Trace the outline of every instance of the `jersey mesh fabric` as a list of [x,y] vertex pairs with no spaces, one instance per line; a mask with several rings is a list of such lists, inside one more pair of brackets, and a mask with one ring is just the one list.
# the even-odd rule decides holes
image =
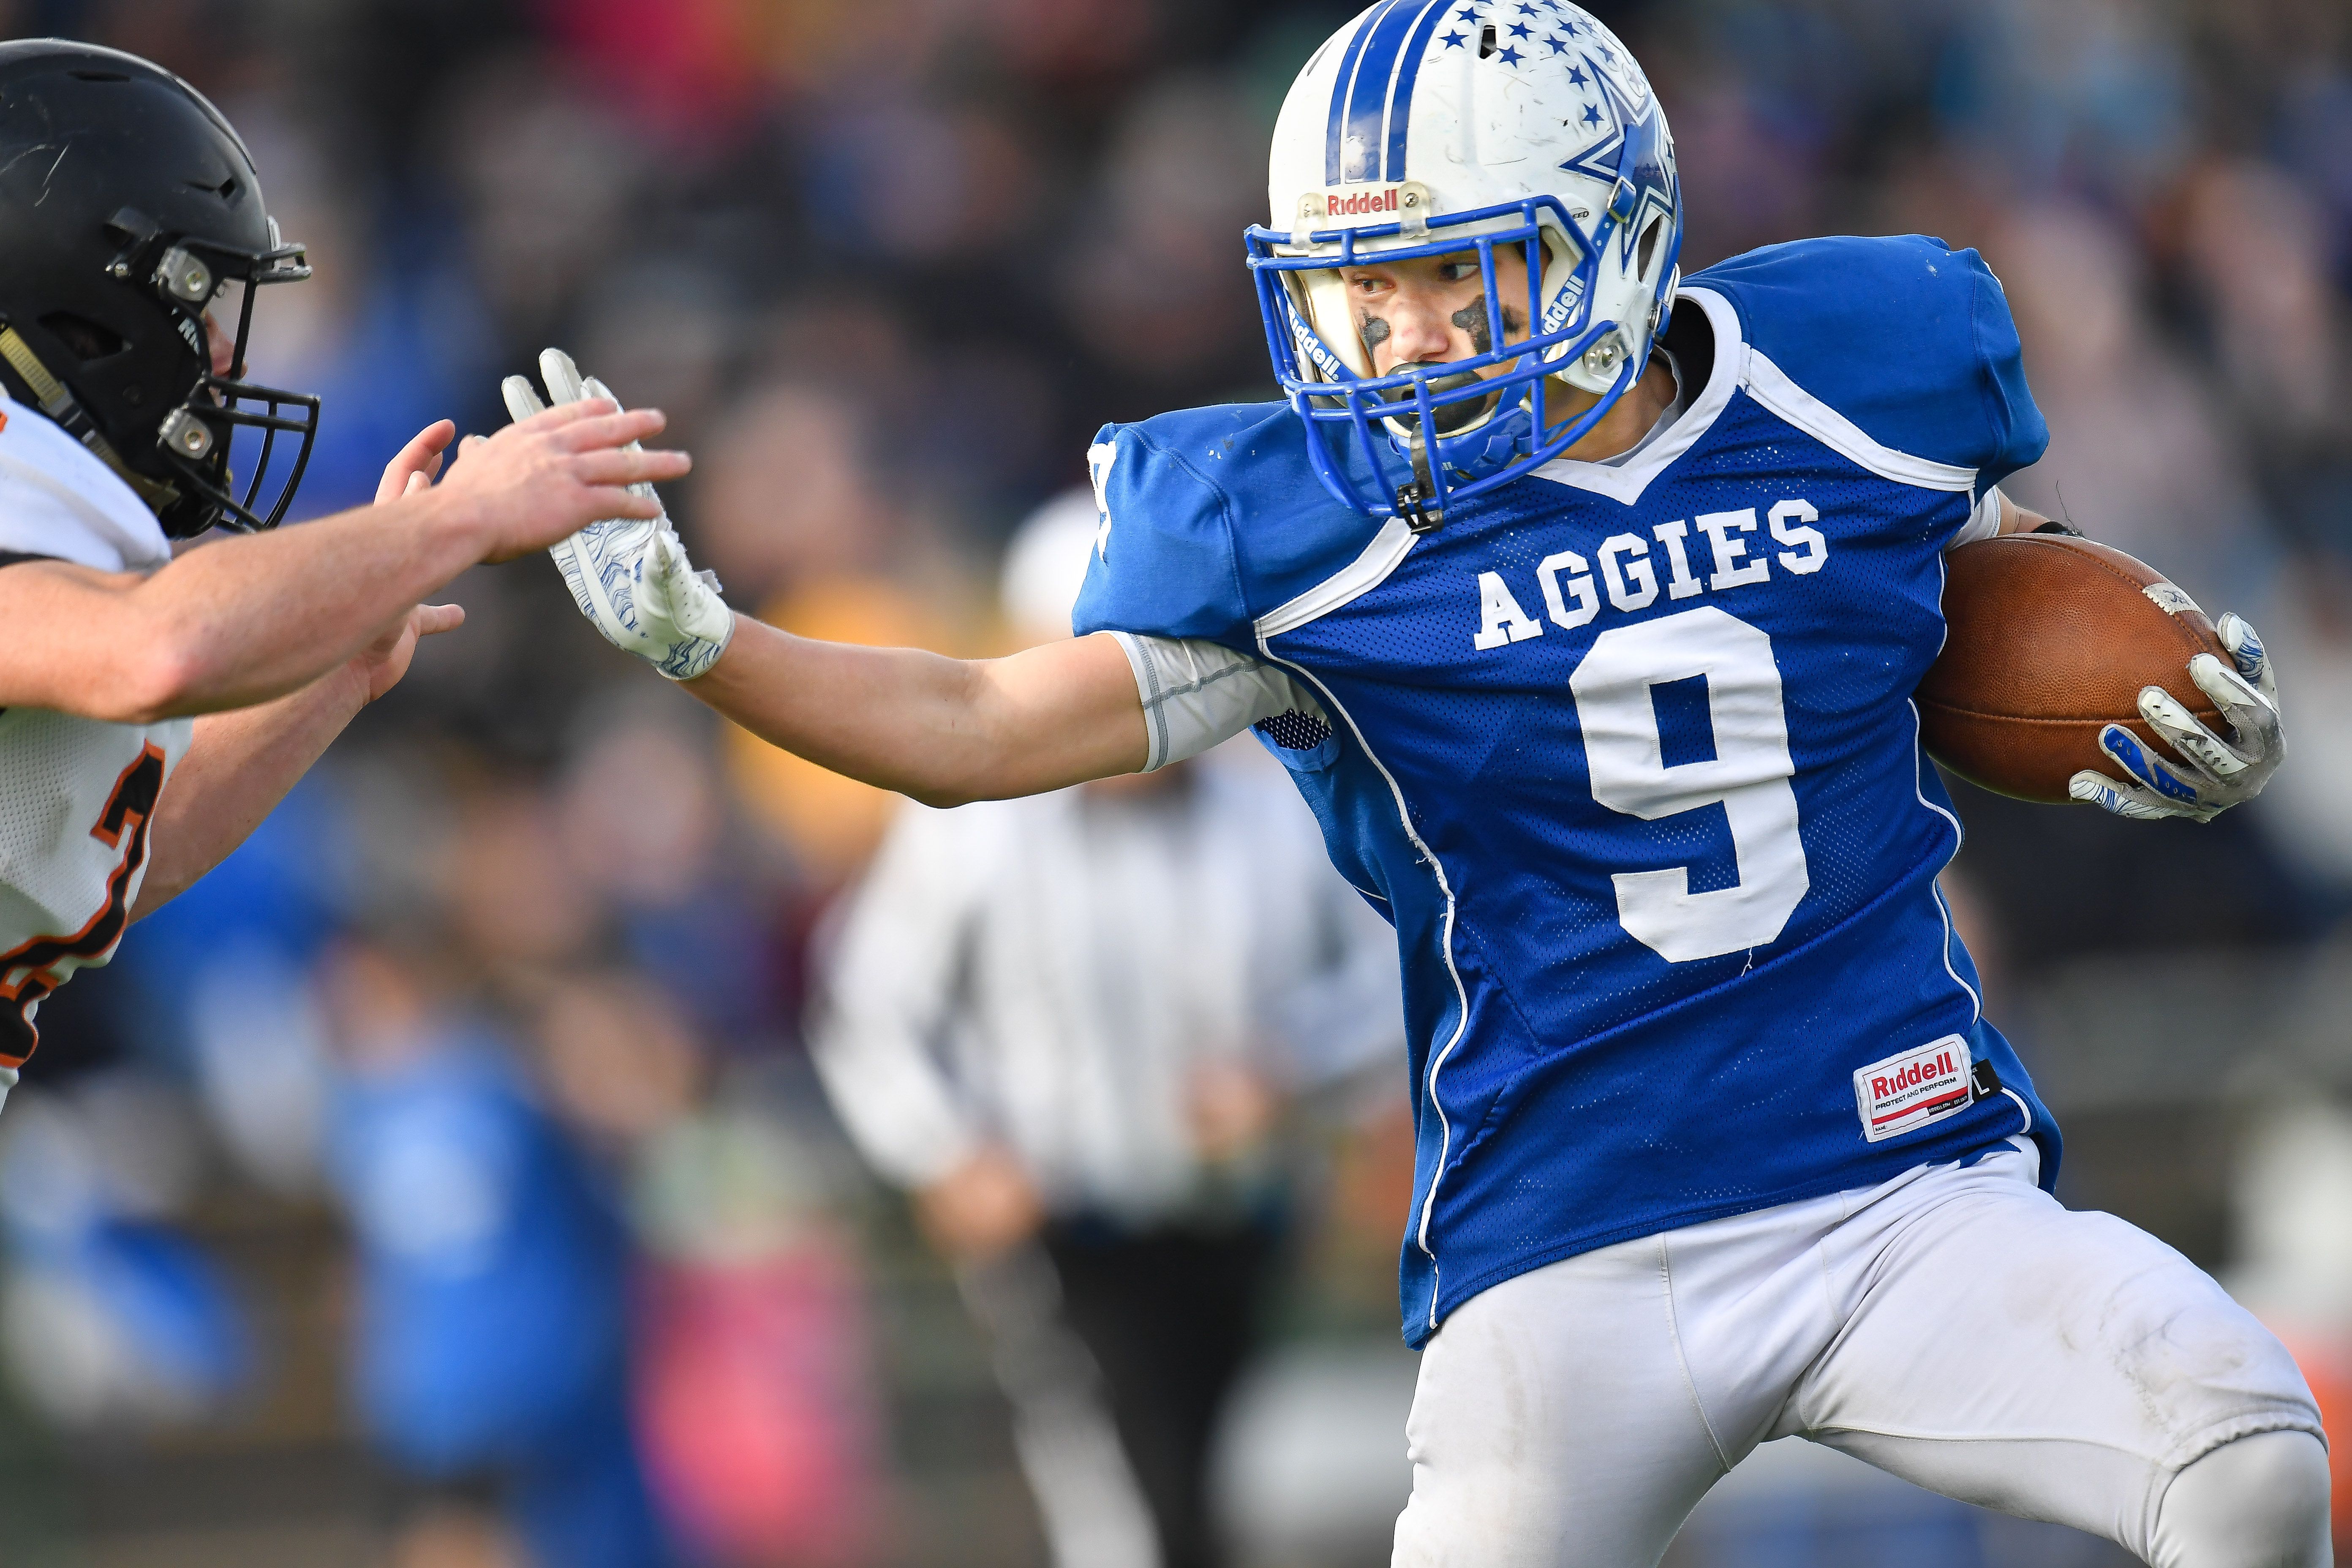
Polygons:
[[1318,716],[1294,711],[1260,721],[1253,727],[1277,748],[1286,751],[1311,751],[1322,745],[1332,737],[1332,730],[1328,721]]
[[[110,879],[121,862],[122,838],[111,845],[91,832],[106,813],[112,789],[152,742],[164,753],[166,772],[184,752],[193,721],[182,718],[148,725],[107,724],[42,710],[18,709],[0,715],[0,952],[16,951],[34,939],[68,937],[80,931],[109,901]],[[69,960],[67,970],[103,959]],[[16,981],[16,974],[0,974],[0,985]],[[139,879],[133,879],[125,894],[135,895]]]
[[[56,847],[66,836],[72,801],[54,782],[103,764],[104,738],[91,727],[60,721],[58,716],[26,709],[0,716],[0,889],[43,908],[65,908],[74,903],[75,881],[57,858]],[[0,931],[0,950],[16,945]]]

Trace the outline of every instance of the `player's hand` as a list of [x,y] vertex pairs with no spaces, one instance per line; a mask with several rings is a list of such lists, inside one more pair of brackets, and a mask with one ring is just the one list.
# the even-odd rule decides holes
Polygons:
[[2072,797],[2134,819],[2184,817],[2201,822],[2259,794],[2285,757],[2274,674],[2259,636],[2241,617],[2231,613],[2221,616],[2215,631],[2231,657],[2230,666],[2210,654],[2196,655],[2188,666],[2191,680],[2211,700],[2231,731],[2228,740],[2215,733],[2159,686],[2143,688],[2138,705],[2143,718],[2168,742],[2177,758],[2158,755],[2122,727],[2110,725],[2102,733],[2101,747],[2126,774],[2121,781],[2086,769],[2069,781]]
[[365,702],[373,702],[385,694],[404,677],[421,637],[453,630],[463,624],[466,611],[457,605],[418,605],[352,660],[352,668],[362,684]]
[[443,418],[427,426],[404,447],[384,469],[374,500],[379,505],[417,493],[430,486],[438,476],[447,449],[457,435],[454,422]]
[[666,422],[658,410],[623,411],[608,399],[589,399],[543,412],[487,437],[471,436],[460,443],[438,491],[471,502],[488,534],[480,559],[497,563],[549,546],[599,518],[658,518],[661,508],[649,490],[652,481],[679,478],[690,469],[690,459],[682,452],[640,449],[640,439],[658,434]]
[[[614,646],[643,658],[668,679],[686,681],[705,673],[724,651],[734,632],[734,614],[725,604],[715,574],[696,571],[649,484],[632,486],[633,495],[651,508],[617,511],[553,544],[550,551],[583,616]],[[585,399],[610,399],[613,395],[598,381],[583,377],[568,355],[551,347],[540,358],[550,400],[560,409]],[[519,429],[549,415],[528,378],[512,375],[502,384],[503,395]]]

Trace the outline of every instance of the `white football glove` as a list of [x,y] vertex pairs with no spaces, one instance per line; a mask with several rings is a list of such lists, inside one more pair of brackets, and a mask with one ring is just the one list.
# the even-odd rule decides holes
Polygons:
[[[615,519],[592,523],[549,550],[582,612],[611,644],[646,659],[673,681],[691,679],[706,672],[724,651],[734,632],[734,615],[720,597],[721,586],[713,572],[695,572],[667,513],[654,520]],[[539,361],[550,400],[558,405],[614,395],[596,379],[583,377],[568,354],[551,347]],[[547,407],[526,376],[507,377],[501,387],[511,417],[520,423]],[[651,485],[640,483],[628,488],[649,498],[656,495]]]
[[2071,796],[2134,820],[2184,816],[2201,823],[2259,794],[2285,757],[2274,675],[2259,636],[2240,616],[2225,612],[2214,628],[2236,668],[2210,654],[2198,654],[2189,662],[2189,678],[2214,703],[2232,731],[2231,740],[2217,735],[2159,686],[2145,687],[2137,702],[2142,716],[2179,756],[2160,757],[2121,726],[2108,725],[2101,734],[2101,749],[2128,775],[2123,782],[2086,769],[2070,779]]

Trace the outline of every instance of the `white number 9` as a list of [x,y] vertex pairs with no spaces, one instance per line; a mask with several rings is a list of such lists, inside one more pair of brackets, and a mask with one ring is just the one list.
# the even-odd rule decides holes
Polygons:
[[[1674,963],[1714,957],[1769,943],[1778,937],[1811,885],[1799,827],[1780,678],[1769,634],[1715,607],[1701,607],[1601,634],[1570,679],[1585,744],[1591,793],[1599,805],[1650,822],[1719,803],[1726,808],[1738,868],[1737,886],[1694,894],[1686,866],[1613,875],[1620,922],[1630,934]],[[1666,766],[1652,687],[1705,676],[1716,756]]]

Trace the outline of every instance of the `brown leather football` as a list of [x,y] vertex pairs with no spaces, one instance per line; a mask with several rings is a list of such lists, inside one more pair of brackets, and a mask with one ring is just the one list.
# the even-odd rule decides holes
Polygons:
[[1924,745],[1937,763],[1984,788],[2031,801],[2064,802],[2072,774],[2087,767],[2115,777],[2119,770],[2096,743],[2106,723],[2121,724],[2168,760],[2175,755],[2138,714],[2137,695],[2144,686],[2161,685],[2201,721],[2227,733],[2210,700],[2189,680],[2187,665],[2199,651],[2228,658],[2207,616],[2184,594],[2143,563],[2113,548],[2074,536],[2031,533],[2001,536],[1963,545],[1948,553],[1943,607],[1948,628],[1946,644],[1916,691]]

